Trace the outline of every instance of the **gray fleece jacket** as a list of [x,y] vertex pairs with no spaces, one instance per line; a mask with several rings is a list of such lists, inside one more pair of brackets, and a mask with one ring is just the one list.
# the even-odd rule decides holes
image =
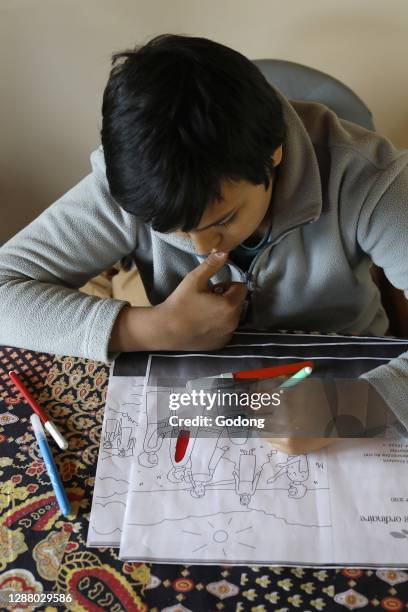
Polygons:
[[[268,244],[256,257],[246,274],[230,262],[213,281],[244,280],[248,285],[252,301],[243,327],[262,329],[303,329],[379,335],[386,333],[388,321],[380,302],[379,292],[371,277],[369,269],[372,261],[382,267],[392,284],[408,293],[408,151],[399,151],[384,137],[339,118],[325,106],[317,103],[289,101],[277,90],[283,105],[287,131],[282,160],[272,196],[272,225]],[[191,241],[175,235],[159,233],[121,209],[111,195],[106,178],[103,151],[100,146],[91,156],[92,172],[4,245],[0,250],[0,344],[24,347],[33,350],[80,356],[108,362],[115,356],[107,352],[111,331],[120,309],[128,302],[87,296],[77,289],[126,254],[132,253],[152,305],[163,301],[199,262]],[[363,375],[373,384],[404,424],[408,427],[408,352]]]

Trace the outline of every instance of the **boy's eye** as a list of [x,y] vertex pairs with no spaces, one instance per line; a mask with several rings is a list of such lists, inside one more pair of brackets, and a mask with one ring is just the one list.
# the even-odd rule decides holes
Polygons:
[[233,214],[233,215],[226,220],[217,224],[216,225],[216,226],[227,227],[230,225],[235,218],[236,217],[236,213]]

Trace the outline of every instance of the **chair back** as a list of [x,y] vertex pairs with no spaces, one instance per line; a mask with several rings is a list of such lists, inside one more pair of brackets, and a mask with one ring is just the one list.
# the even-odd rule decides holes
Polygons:
[[351,89],[335,78],[318,70],[304,65],[288,61],[276,59],[259,59],[252,61],[260,70],[271,85],[275,85],[288,99],[316,102],[322,103],[331,109],[341,118],[355,123],[367,129],[375,131],[372,115],[369,109],[364,103]]

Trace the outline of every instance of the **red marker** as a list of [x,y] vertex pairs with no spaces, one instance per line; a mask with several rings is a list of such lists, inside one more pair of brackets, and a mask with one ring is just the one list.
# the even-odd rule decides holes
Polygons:
[[[299,362],[270,367],[232,373],[232,377],[235,379],[254,379],[271,378],[283,375],[283,376],[294,374],[306,367],[314,368],[314,364],[313,361],[302,361],[304,362]],[[221,377],[228,377],[228,375],[221,375]]]
[[[303,361],[287,364],[251,370],[240,371],[229,373],[224,373],[213,376],[203,378],[202,380],[217,378],[233,379],[237,380],[248,379],[256,379],[271,378],[281,376],[287,376],[296,373],[306,367],[314,368],[314,361]],[[193,381],[187,381],[190,383]]]
[[10,371],[9,375],[14,384],[34,411],[40,418],[45,428],[51,435],[62,450],[66,450],[68,447],[68,442],[63,437],[55,425],[51,422],[49,418],[36,401],[22,382],[15,371]]
[[190,431],[183,429],[181,429],[178,435],[175,452],[175,462],[177,463],[181,461],[184,457],[186,452],[189,441],[190,435]]

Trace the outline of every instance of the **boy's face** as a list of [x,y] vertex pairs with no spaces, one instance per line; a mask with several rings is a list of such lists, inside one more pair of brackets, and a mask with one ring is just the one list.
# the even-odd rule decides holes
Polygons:
[[[255,185],[243,180],[238,182],[223,182],[221,190],[223,201],[215,202],[208,206],[204,212],[197,227],[188,233],[180,232],[175,233],[190,238],[199,254],[207,254],[214,248],[219,251],[230,252],[253,234],[261,224],[268,210],[273,189],[274,175],[272,175],[267,192],[263,184]],[[275,167],[282,161],[282,145],[274,153],[272,157]]]

